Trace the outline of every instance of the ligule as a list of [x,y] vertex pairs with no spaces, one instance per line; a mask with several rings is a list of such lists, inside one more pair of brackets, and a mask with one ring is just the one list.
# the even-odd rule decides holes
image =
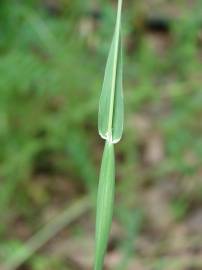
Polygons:
[[95,265],[94,270],[101,270],[103,266],[105,251],[106,253],[107,244],[109,236],[111,226],[113,211],[114,194],[115,178],[115,170],[114,149],[114,145],[110,143],[106,142],[103,155],[100,173],[98,190],[97,199],[97,204],[96,227],[96,244]]

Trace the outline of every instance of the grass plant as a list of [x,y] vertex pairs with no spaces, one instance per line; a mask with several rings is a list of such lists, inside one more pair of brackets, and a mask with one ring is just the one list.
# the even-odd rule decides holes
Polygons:
[[124,112],[122,78],[122,52],[121,29],[121,22],[122,0],[118,0],[118,7],[116,24],[112,42],[106,66],[104,80],[99,104],[98,123],[99,135],[105,140],[105,144],[100,173],[97,200],[96,229],[96,245],[94,269],[99,270],[103,269],[104,258],[107,246],[112,220],[114,199],[115,177],[115,168],[114,145],[116,143],[121,139],[123,130],[123,118]]

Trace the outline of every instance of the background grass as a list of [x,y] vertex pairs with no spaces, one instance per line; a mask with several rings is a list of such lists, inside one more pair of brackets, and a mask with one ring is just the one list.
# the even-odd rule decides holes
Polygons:
[[[91,1],[41,1],[5,1],[0,2],[0,149],[0,262],[10,258],[39,227],[65,207],[85,194],[94,194],[98,179],[99,164],[103,145],[97,133],[97,110],[106,59],[114,24],[115,1],[106,1],[102,3]],[[123,21],[125,54],[124,61],[124,87],[126,112],[124,137],[117,147],[117,187],[115,216],[106,264],[111,269],[191,269],[201,269],[201,256],[202,184],[201,178],[202,146],[202,93],[201,89],[202,59],[202,33],[201,4],[199,0],[188,3],[182,1],[148,1],[124,1]],[[33,256],[22,269],[68,269],[91,269],[94,215],[91,213],[75,222]]]

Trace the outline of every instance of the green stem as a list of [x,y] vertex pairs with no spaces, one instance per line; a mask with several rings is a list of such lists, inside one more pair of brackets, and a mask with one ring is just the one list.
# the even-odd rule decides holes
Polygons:
[[104,257],[106,252],[109,235],[111,227],[113,211],[114,198],[115,178],[115,168],[114,149],[114,145],[106,141],[101,166],[99,182],[97,198],[97,204],[96,227],[96,246],[95,257],[94,270],[102,270],[104,261]]

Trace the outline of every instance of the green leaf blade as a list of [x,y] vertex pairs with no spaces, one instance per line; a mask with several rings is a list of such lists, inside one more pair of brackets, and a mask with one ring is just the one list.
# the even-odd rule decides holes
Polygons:
[[113,209],[114,198],[115,176],[115,168],[114,149],[114,145],[110,143],[106,142],[102,160],[101,168],[100,173],[99,184],[97,198],[97,204],[96,227],[96,242],[95,257],[94,270],[102,270],[103,266],[104,258],[106,252],[109,235],[112,221]]
[[119,53],[117,67],[117,75],[116,88],[114,106],[113,126],[112,127],[112,135],[113,143],[116,143],[121,139],[123,131],[124,113],[124,108],[123,89],[123,68],[122,51],[121,40],[120,42]]
[[110,96],[112,89],[112,81],[113,67],[113,63],[115,55],[114,55],[116,43],[115,40],[115,33],[114,35],[110,49],[109,54],[107,61],[102,89],[99,104],[98,121],[98,125],[99,133],[101,137],[107,140],[108,136],[109,136],[108,132],[109,132],[108,128],[110,109]]
[[123,75],[122,52],[121,27],[121,13],[122,1],[119,1],[118,11],[117,18],[116,26],[110,50],[106,66],[104,80],[100,100],[99,104],[98,123],[98,127],[100,136],[105,139],[113,143],[117,143],[121,139],[123,131],[123,117],[124,113],[123,94],[122,79]]

